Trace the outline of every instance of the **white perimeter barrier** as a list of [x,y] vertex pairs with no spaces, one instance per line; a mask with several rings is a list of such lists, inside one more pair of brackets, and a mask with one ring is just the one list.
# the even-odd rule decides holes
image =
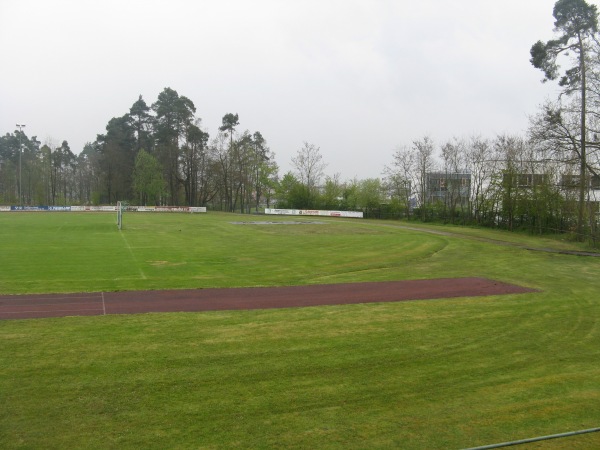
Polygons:
[[265,208],[265,214],[278,215],[294,215],[317,216],[339,217],[358,218],[363,218],[363,212],[351,211],[338,211],[316,210],[288,209],[279,209]]
[[[22,206],[0,206],[0,212],[21,211],[26,211],[30,212],[35,211],[73,211],[82,212],[86,211],[101,212],[114,212],[117,210],[117,206]],[[180,207],[160,206],[156,207],[138,206],[127,206],[126,211],[155,212],[177,212],[200,213],[207,213],[207,207]]]
[[201,213],[206,213],[208,208],[204,207],[185,207],[163,206],[127,206],[126,211],[151,212],[178,212]]

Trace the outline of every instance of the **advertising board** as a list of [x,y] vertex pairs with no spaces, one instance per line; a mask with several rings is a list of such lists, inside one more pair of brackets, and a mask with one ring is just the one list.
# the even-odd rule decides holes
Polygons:
[[279,209],[265,208],[265,214],[276,215],[294,215],[317,216],[342,217],[351,218],[363,218],[363,212],[357,211],[340,211],[318,210],[311,210],[283,209]]
[[[85,212],[89,211],[96,212],[115,212],[118,206],[49,206],[45,205],[41,206],[0,206],[0,212],[19,211],[51,211],[55,212],[60,211],[66,211]],[[159,207],[149,206],[128,206],[126,211],[159,212],[177,212],[200,213],[207,213],[207,207],[177,207],[163,206]]]

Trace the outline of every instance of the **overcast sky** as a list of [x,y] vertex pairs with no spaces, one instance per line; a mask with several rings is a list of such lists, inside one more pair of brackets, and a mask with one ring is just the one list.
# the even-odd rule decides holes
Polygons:
[[13,133],[16,123],[24,123],[26,135],[58,144],[67,139],[74,153],[79,153],[86,142],[94,141],[111,118],[124,115],[141,94],[149,106],[166,86],[193,100],[204,130],[215,136],[225,113],[239,113],[239,131],[261,132],[276,155],[281,174],[291,169],[291,159],[306,141],[321,148],[327,175],[341,174],[342,179],[380,177],[396,148],[429,134],[438,145],[454,136],[467,137],[475,134],[492,138],[501,133],[523,134],[529,117],[545,99],[557,95],[556,84],[540,84],[543,74],[531,66],[529,51],[534,41],[553,38],[552,0],[103,0],[0,0],[0,133]]

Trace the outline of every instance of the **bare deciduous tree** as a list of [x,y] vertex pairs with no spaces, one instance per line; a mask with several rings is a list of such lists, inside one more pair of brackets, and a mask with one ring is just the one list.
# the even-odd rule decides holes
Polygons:
[[386,186],[389,194],[394,202],[396,200],[405,208],[407,218],[410,218],[411,208],[411,199],[414,193],[414,189],[417,179],[415,175],[415,152],[409,148],[403,146],[396,149],[393,155],[393,161],[391,166],[386,166],[384,170]]
[[433,156],[434,156],[434,144],[432,140],[429,136],[425,136],[420,140],[413,141],[413,150],[415,153],[415,158],[417,182],[417,200],[418,204],[421,208],[421,218],[425,220],[426,216],[425,208],[427,201],[427,176],[435,167]]
[[302,147],[292,159],[292,164],[296,170],[296,174],[300,182],[307,187],[310,192],[314,191],[324,174],[324,170],[326,166],[319,148],[315,145],[304,142]]

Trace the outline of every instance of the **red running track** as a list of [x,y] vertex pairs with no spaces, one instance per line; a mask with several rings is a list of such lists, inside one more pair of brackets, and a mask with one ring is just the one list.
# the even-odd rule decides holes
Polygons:
[[0,295],[0,319],[20,319],[53,317],[172,312],[191,312],[225,310],[241,310],[300,307],[417,300],[527,293],[536,290],[483,278],[454,278],[448,279],[417,280],[281,287],[219,288],[188,290],[136,291],[65,294]]

